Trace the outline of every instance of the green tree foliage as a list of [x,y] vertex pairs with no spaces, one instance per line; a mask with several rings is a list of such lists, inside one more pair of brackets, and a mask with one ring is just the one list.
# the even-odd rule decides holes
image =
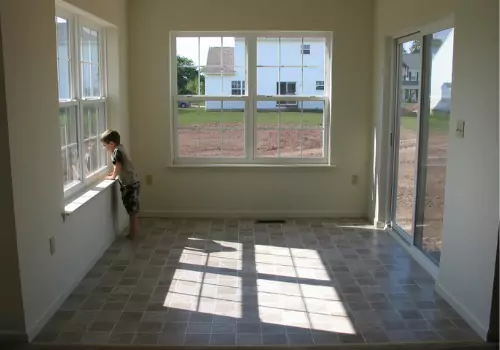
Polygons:
[[[177,76],[178,94],[183,95],[198,95],[198,76],[200,73],[198,69],[194,64],[192,60],[186,57],[181,56],[177,56]],[[200,94],[204,94],[205,88],[205,79],[204,75],[200,75]]]

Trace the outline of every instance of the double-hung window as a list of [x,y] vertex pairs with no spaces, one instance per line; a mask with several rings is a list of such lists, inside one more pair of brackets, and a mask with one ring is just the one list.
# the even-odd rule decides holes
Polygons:
[[258,165],[315,164],[329,164],[331,76],[331,33],[325,32],[240,32],[219,33],[215,32],[172,32],[171,37],[171,88],[173,164],[185,165],[250,164]]
[[83,18],[63,11],[58,11],[55,18],[57,45],[57,60],[59,103],[59,123],[61,147],[61,157],[63,176],[63,183],[65,195],[71,194],[86,184],[107,167],[107,156],[100,144],[99,136],[107,129],[104,69],[104,30]]

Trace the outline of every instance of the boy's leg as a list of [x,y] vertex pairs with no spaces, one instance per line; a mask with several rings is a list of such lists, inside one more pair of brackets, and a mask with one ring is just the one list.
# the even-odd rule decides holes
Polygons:
[[139,228],[138,222],[139,200],[139,195],[140,185],[138,184],[134,186],[126,188],[123,197],[123,202],[126,209],[129,215],[129,234],[125,237],[132,239],[138,234]]
[[134,238],[137,233],[138,235],[139,230],[138,217],[137,213],[133,213],[129,215],[129,225],[130,223],[129,229],[129,233],[128,237],[132,239]]

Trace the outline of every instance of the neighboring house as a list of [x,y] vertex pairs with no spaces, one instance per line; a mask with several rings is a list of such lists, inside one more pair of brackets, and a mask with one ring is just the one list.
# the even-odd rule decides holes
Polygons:
[[452,71],[453,67],[450,63],[453,62],[454,30],[453,28],[448,30],[442,44],[433,56],[432,63],[432,69],[430,101],[430,107],[431,111],[436,111],[449,113],[451,108]]
[[420,96],[420,92],[419,87],[420,87],[421,61],[421,57],[420,53],[403,53],[403,68],[402,77],[403,101],[407,103],[417,103]]
[[[451,105],[452,63],[453,59],[454,28],[440,33],[441,35],[442,44],[438,47],[432,46],[432,64],[430,88],[430,107],[431,111],[439,111],[449,113]],[[420,93],[421,65],[421,57],[420,53],[403,53],[402,87],[403,93],[402,100],[408,104],[406,108],[411,110],[411,105],[419,103]]]
[[[283,95],[302,95],[311,96],[324,94],[325,86],[325,44],[323,39],[310,39],[302,41],[301,39],[281,39],[280,43],[277,38],[259,38],[257,44],[257,94],[266,96]],[[201,72],[205,74],[205,95],[246,95],[246,80],[245,43],[243,39],[235,38],[235,47],[211,47],[208,52],[206,65]],[[222,103],[218,101],[207,101],[206,110],[244,110],[244,101],[229,101]],[[262,110],[273,110],[278,107],[298,108],[299,104],[291,97],[288,101],[259,101],[256,106]],[[302,108],[306,110],[322,110],[324,104],[320,101],[308,101],[303,103]]]

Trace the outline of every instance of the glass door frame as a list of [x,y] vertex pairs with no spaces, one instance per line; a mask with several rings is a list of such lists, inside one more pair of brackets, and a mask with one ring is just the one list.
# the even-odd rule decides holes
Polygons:
[[[431,66],[425,56],[429,49],[424,41],[426,36],[448,29],[455,28],[454,16],[450,15],[434,23],[417,28],[417,31],[409,33],[400,33],[392,38],[392,60],[391,68],[392,92],[390,109],[391,113],[389,124],[391,142],[390,157],[388,166],[390,183],[389,184],[390,190],[388,225],[408,246],[408,252],[436,279],[439,269],[439,265],[419,248],[418,244],[422,237],[422,229],[417,227],[417,215],[421,215],[421,207],[426,198],[420,198],[426,189],[419,188],[424,178],[419,178],[422,157],[424,156],[420,143],[424,141],[421,136],[422,131],[422,106],[425,106],[428,91],[423,91],[424,88],[429,88],[430,76],[428,71]],[[412,236],[407,233],[395,223],[397,198],[397,182],[399,159],[399,149],[395,143],[399,138],[400,125],[399,110],[399,101],[401,90],[400,81],[401,73],[401,54],[400,45],[411,40],[419,40],[421,44],[421,55],[420,59],[421,67],[419,86],[417,125],[415,182],[415,191],[412,224]],[[454,127],[450,125],[450,129]]]
[[414,194],[412,213],[412,230],[413,234],[411,235],[398,225],[396,221],[398,180],[399,158],[400,119],[400,102],[402,90],[401,84],[402,64],[402,52],[401,47],[403,43],[414,40],[419,40],[421,44],[420,61],[422,65],[423,58],[422,45],[424,36],[420,31],[403,37],[395,38],[394,43],[394,62],[393,71],[396,70],[393,81],[394,92],[394,97],[392,101],[391,136],[391,185],[390,224],[391,228],[409,244],[413,246],[415,241],[416,209],[418,188],[417,190],[419,168],[420,168],[419,160],[420,126],[421,122],[420,117],[420,113],[422,102],[422,80],[423,70],[421,65],[420,76],[418,87],[419,95],[417,100],[419,106],[417,114],[417,119],[416,148],[415,153],[416,165],[414,171]]

